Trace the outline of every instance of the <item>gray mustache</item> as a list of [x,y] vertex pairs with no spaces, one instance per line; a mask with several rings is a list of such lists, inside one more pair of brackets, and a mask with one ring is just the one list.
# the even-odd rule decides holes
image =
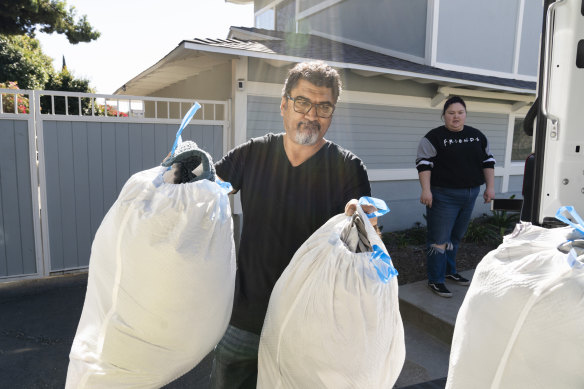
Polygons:
[[298,124],[298,128],[300,128],[303,124],[307,129],[320,131],[321,127],[320,123],[317,121],[309,121],[305,122],[301,122]]

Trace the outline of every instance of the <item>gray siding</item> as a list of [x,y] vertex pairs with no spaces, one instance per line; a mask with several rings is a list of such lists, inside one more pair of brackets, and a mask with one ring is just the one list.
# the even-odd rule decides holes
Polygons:
[[286,0],[276,6],[276,18],[275,22],[276,26],[276,30],[281,31],[289,31],[294,32],[296,28],[295,20],[296,4],[294,0]]
[[[47,191],[47,211],[50,243],[51,271],[55,271],[88,266],[91,242],[104,216],[116,199],[121,189],[129,177],[136,172],[159,165],[171,148],[178,126],[165,124],[95,122],[43,121],[44,148]],[[209,152],[215,161],[222,156],[222,126],[189,125],[183,132],[183,140],[193,140],[203,149]]]
[[[326,138],[352,151],[362,159],[368,169],[413,169],[419,140],[431,129],[440,125],[440,109],[420,109],[356,104],[338,103],[332,123]],[[413,227],[416,222],[426,224],[423,215],[426,209],[419,203],[420,187],[417,179],[403,181],[385,181],[372,183],[372,195],[385,200],[392,211],[378,222],[384,226],[384,231],[400,230]],[[270,132],[277,133],[284,131],[279,109],[280,99],[255,96],[248,96],[248,111],[247,138],[258,137]],[[467,124],[479,129],[488,137],[492,153],[501,165],[504,160],[507,131],[507,116],[499,114],[477,113],[468,113]],[[482,191],[472,216],[476,217],[489,212],[489,206],[482,203]],[[500,194],[502,181],[498,176],[495,181],[496,192]],[[517,190],[516,179],[512,178],[509,190]],[[504,195],[508,198],[512,193]]]
[[[393,169],[414,168],[418,141],[431,129],[440,125],[440,110],[339,103],[336,110],[326,138],[350,150],[360,157],[369,169]],[[247,138],[261,136],[269,132],[284,132],[279,107],[280,100],[275,98],[248,96],[248,107]],[[488,114],[476,114],[468,113],[467,124],[480,129],[489,139],[491,150],[497,160],[502,163],[504,159],[507,131],[507,119],[506,115]]]
[[483,1],[449,0],[440,2],[438,34],[437,61],[443,63],[502,72],[513,72],[514,47],[518,9],[518,0],[495,0]]
[[502,166],[504,162],[507,134],[508,119],[506,115],[500,114],[478,113],[469,112],[466,120],[466,124],[476,128],[485,134],[488,139],[490,149],[497,162],[498,165]]
[[326,0],[298,0],[299,4],[299,8],[300,12],[304,11],[312,7],[320,4],[324,2]]
[[0,120],[0,277],[33,274],[37,273],[32,199],[28,133],[28,120]]
[[518,71],[523,75],[537,76],[539,57],[539,38],[541,34],[543,19],[543,7],[541,1],[532,1],[526,0],[524,6],[523,27],[521,35],[520,55]]
[[300,21],[299,26],[300,32],[319,32],[341,38],[355,41],[423,58],[425,54],[426,26],[427,14],[427,0],[345,0]]
[[[424,205],[420,204],[419,199],[421,192],[421,188],[418,180],[409,180],[407,181],[390,181],[375,182],[371,183],[372,191],[372,196],[383,199],[387,204],[390,209],[389,213],[383,216],[378,219],[378,224],[383,227],[383,232],[387,232],[408,229],[414,227],[419,223],[426,226],[426,220],[424,216],[426,213],[426,209]],[[490,204],[484,204],[482,196],[485,186],[483,185],[475,203],[472,216],[474,218],[478,217],[484,214],[490,214]],[[500,179],[496,178],[495,188],[500,188]],[[503,198],[508,198],[507,193]]]
[[254,3],[254,12],[256,12],[263,8],[264,7],[270,4],[274,0],[255,0]]

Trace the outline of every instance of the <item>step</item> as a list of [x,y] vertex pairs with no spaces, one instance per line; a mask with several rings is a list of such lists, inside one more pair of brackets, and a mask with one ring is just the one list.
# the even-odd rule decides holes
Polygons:
[[[447,282],[447,286],[454,295],[450,298],[439,297],[427,287],[427,280],[399,286],[400,311],[404,324],[406,351],[406,361],[394,388],[413,389],[423,389],[444,388],[447,376],[451,342],[457,314],[469,287]],[[465,277],[471,279],[475,270],[460,273]]]
[[[427,281],[421,281],[405,285],[399,286],[399,292],[400,310],[403,320],[408,320],[423,330],[434,336],[447,344],[451,343],[455,323],[457,314],[466,294],[468,287],[459,285],[452,282],[446,281],[446,285],[453,294],[452,298],[444,298],[433,293],[427,286]],[[466,278],[471,279],[475,270],[471,270],[460,273]]]

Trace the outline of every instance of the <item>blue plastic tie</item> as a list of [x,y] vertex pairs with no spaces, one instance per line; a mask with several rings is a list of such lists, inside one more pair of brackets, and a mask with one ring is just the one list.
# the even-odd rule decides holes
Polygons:
[[223,192],[227,194],[231,193],[233,189],[231,184],[228,182],[223,181],[218,179],[217,178],[215,182],[222,188]]
[[359,205],[372,205],[378,209],[374,212],[366,215],[370,219],[376,217],[382,216],[389,212],[390,210],[384,200],[367,196],[364,196],[359,199]]
[[391,263],[391,258],[382,248],[377,245],[373,245],[374,252],[373,250],[370,260],[375,268],[380,279],[383,283],[387,283],[391,278],[397,276],[398,273]]
[[[584,235],[584,221],[576,211],[573,206],[562,206],[557,210],[555,217],[559,220],[571,226],[579,232]],[[574,219],[578,224],[574,223],[563,214],[567,213],[574,218]]]
[[193,106],[192,106],[184,117],[178,130],[171,150],[171,157],[175,151],[177,146],[182,143],[182,139],[181,135],[183,130],[188,124],[201,106],[198,102],[195,102]]

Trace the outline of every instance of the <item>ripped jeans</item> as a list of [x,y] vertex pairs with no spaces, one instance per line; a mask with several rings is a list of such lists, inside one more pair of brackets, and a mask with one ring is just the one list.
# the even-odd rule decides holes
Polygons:
[[[432,208],[426,207],[427,223],[427,269],[428,281],[434,283],[444,283],[445,275],[457,273],[455,259],[459,243],[466,232],[479,191],[481,186],[469,188],[449,188],[432,186]],[[434,245],[441,245],[447,244],[444,250]]]

